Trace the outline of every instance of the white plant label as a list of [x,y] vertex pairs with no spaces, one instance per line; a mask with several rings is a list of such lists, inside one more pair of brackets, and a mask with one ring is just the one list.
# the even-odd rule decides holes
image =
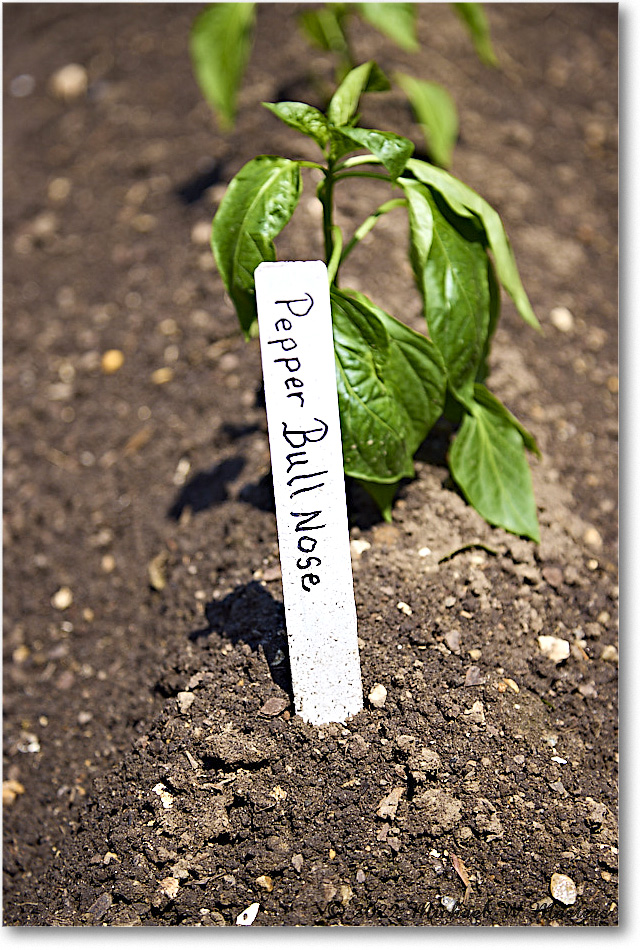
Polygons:
[[353,587],[327,267],[320,261],[261,263],[255,272],[258,318],[275,501],[289,655],[296,712],[309,723],[344,722],[364,707],[357,637],[357,621]]

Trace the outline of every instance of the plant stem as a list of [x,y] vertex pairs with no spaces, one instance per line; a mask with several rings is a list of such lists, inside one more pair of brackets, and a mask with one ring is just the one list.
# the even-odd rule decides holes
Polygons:
[[336,286],[339,265],[341,261],[342,239],[341,229],[335,225],[332,230],[334,244],[332,254],[328,263],[328,277],[330,285],[335,284]]
[[320,188],[318,194],[323,206],[323,224],[325,256],[326,264],[329,264],[332,254],[334,244],[333,235],[333,199],[334,177],[334,163],[328,159],[328,168],[324,169],[325,179]]
[[382,204],[374,213],[364,220],[344,249],[339,260],[339,266],[343,263],[357,243],[363,239],[372,229],[380,216],[397,207],[405,206],[407,202],[405,198],[399,198],[397,199],[392,199]]
[[387,174],[368,172],[349,171],[347,172],[340,172],[334,176],[334,182],[350,178],[367,178],[384,180],[390,183],[392,178]]
[[380,159],[373,155],[357,155],[346,159],[338,163],[338,169],[341,170],[365,164],[382,164]]

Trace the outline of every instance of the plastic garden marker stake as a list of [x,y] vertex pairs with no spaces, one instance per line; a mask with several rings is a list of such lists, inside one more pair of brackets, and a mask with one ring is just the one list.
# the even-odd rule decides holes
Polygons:
[[296,711],[309,723],[344,722],[364,707],[357,639],[357,622],[353,588],[327,266],[322,261],[261,262],[255,272],[258,319],[274,489],[289,655]]

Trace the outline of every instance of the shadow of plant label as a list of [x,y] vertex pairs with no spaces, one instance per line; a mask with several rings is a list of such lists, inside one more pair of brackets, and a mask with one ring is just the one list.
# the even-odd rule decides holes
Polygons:
[[286,621],[295,709],[309,723],[344,722],[364,707],[357,639],[357,623],[350,556],[341,435],[327,267],[322,261],[262,262],[255,272],[258,318]]

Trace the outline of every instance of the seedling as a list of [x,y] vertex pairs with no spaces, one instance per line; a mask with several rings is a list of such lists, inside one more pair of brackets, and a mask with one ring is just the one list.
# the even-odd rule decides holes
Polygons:
[[[413,455],[446,410],[461,421],[449,451],[450,472],[464,496],[489,523],[538,541],[539,533],[530,471],[525,450],[539,454],[534,438],[485,386],[490,348],[500,311],[500,283],[512,299],[522,318],[534,328],[540,327],[524,289],[500,216],[480,195],[442,169],[412,157],[415,145],[400,134],[358,127],[357,111],[362,94],[389,88],[388,80],[373,61],[351,69],[332,97],[325,113],[302,102],[263,103],[277,118],[317,143],[324,159],[318,162],[262,154],[247,163],[231,181],[213,221],[212,244],[215,260],[246,337],[256,333],[255,269],[262,261],[276,261],[274,241],[291,218],[302,194],[302,170],[314,168],[322,177],[316,192],[323,209],[323,237],[329,281],[345,473],[366,487],[388,521],[399,482],[414,475]],[[425,314],[427,335],[412,330],[363,294],[340,286],[340,270],[353,250],[383,215],[398,207],[406,209],[409,228],[409,256]],[[347,240],[334,220],[335,196],[343,184],[356,178],[384,180],[391,188],[391,197],[372,212]]]

